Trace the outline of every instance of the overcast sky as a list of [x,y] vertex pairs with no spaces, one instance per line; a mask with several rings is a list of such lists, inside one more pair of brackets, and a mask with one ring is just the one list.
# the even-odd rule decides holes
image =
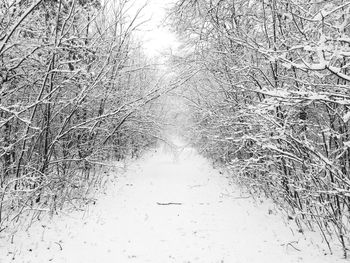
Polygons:
[[170,7],[175,0],[135,0],[136,6],[141,6],[147,1],[148,4],[143,13],[143,19],[151,19],[146,24],[142,26],[141,30],[139,31],[140,37],[144,42],[144,46],[146,54],[151,57],[155,57],[161,55],[159,54],[170,49],[175,51],[179,44],[177,39],[174,33],[170,32],[170,30],[165,26],[163,22],[166,15],[166,9]]

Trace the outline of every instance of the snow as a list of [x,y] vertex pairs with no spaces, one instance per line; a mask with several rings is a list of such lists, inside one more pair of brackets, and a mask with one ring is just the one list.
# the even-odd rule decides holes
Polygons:
[[348,112],[343,116],[343,120],[345,124],[346,123],[350,120],[350,112]]
[[184,144],[176,142],[177,147],[163,146],[147,154],[142,158],[130,164],[125,173],[117,175],[118,179],[109,181],[110,186],[106,193],[98,198],[96,205],[89,206],[87,210],[54,217],[50,220],[44,219],[30,228],[28,232],[16,233],[12,244],[5,238],[0,239],[0,262],[66,262],[83,263],[134,262],[218,262],[241,263],[267,262],[272,263],[304,262],[330,263],[345,262],[340,255],[334,256],[327,255],[326,245],[318,240],[318,235],[311,233],[304,235],[298,232],[295,224],[285,225],[280,214],[269,201],[256,202],[233,185],[228,178],[211,167],[209,162]]

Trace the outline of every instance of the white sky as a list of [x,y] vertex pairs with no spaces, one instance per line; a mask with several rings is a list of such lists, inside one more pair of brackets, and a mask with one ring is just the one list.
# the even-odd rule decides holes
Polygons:
[[175,34],[173,33],[165,26],[163,21],[166,16],[166,9],[171,7],[171,3],[175,1],[173,0],[134,0],[136,5],[137,6],[141,6],[147,1],[148,5],[147,6],[142,13],[142,19],[149,19],[149,21],[141,27],[139,33],[139,37],[144,43],[144,47],[146,55],[150,57],[155,57],[160,56],[162,52],[169,51],[175,51],[179,45],[178,41]]

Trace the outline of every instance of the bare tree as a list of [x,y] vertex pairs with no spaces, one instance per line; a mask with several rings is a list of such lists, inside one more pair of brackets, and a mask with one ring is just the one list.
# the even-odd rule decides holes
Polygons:
[[278,1],[274,0],[252,1],[243,0],[227,1],[199,0],[181,0],[173,8],[173,23],[179,32],[189,40],[185,62],[202,71],[192,80],[193,92],[187,99],[193,107],[194,132],[198,147],[212,158],[231,167],[237,177],[251,188],[261,190],[288,210],[301,227],[318,228],[327,242],[330,237],[336,234],[347,257],[348,238],[349,180],[348,140],[349,136],[348,90],[349,82],[349,1],[330,1],[324,2],[304,1]]
[[154,67],[146,60],[133,36],[134,32],[143,22],[139,17],[144,7],[140,7],[131,17],[129,11],[131,3],[125,0],[101,3],[99,0],[11,1],[2,0],[0,11],[0,187],[0,229],[5,228],[11,221],[16,220],[25,212],[37,211],[34,216],[45,210],[54,212],[68,202],[73,203],[87,200],[88,195],[104,174],[97,171],[101,164],[110,159],[122,159],[140,152],[155,143],[159,128],[156,122],[156,114],[151,108],[152,101],[162,95],[162,87],[155,86]]

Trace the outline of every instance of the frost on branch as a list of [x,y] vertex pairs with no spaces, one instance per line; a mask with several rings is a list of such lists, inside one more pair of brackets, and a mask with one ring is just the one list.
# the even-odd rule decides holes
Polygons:
[[192,66],[201,70],[191,83],[196,91],[188,94],[191,102],[195,101],[193,119],[196,127],[190,132],[197,147],[217,163],[231,167],[233,177],[247,185],[252,192],[261,191],[284,207],[290,214],[294,214],[301,228],[308,227],[318,230],[327,242],[332,238],[339,240],[346,257],[349,244],[350,219],[348,211],[350,204],[348,196],[350,189],[350,151],[349,146],[350,120],[350,5],[349,1],[265,1],[245,0],[216,2],[200,0],[193,6],[188,0],[183,0],[175,7],[174,24],[180,33],[188,40],[187,44],[194,52],[184,54],[184,61],[193,61]]

